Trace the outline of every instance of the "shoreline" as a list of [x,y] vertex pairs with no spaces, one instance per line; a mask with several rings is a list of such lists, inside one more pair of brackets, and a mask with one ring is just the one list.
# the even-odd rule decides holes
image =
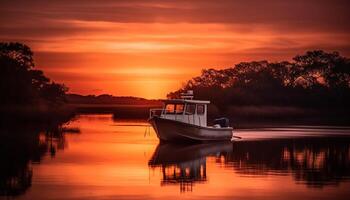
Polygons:
[[[231,126],[235,128],[273,127],[284,126],[322,125],[329,126],[350,126],[349,109],[339,108],[306,109],[298,107],[276,106],[230,106],[226,111],[221,112],[212,104],[208,109],[208,125],[212,125],[211,122],[216,118],[225,117],[229,118]],[[0,125],[5,125],[10,122],[39,123],[52,123],[57,124],[67,122],[79,114],[112,114],[114,120],[120,120],[124,119],[133,120],[147,120],[149,116],[149,109],[161,106],[157,104],[71,104],[69,103],[61,107],[25,106],[0,107],[1,115],[1,121]]]

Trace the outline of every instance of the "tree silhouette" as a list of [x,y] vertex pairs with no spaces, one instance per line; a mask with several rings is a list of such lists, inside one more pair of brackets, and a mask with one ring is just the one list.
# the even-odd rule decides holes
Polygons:
[[19,65],[28,69],[30,69],[34,68],[34,66],[33,53],[29,47],[23,44],[19,43],[16,43],[10,42],[8,43],[0,43],[0,56],[3,57],[7,57],[17,61],[17,62]]
[[271,105],[290,106],[313,107],[348,107],[350,100],[350,59],[340,56],[339,52],[328,53],[321,50],[307,51],[304,55],[298,55],[294,57],[292,62],[285,61],[273,63],[266,61],[243,62],[238,64],[233,67],[221,70],[211,69],[202,70],[201,75],[190,80],[180,89],[174,92],[168,94],[169,99],[179,97],[182,92],[190,89],[194,91],[197,98],[202,98],[211,100],[219,109],[224,110],[230,105]]
[[33,53],[29,47],[23,44],[17,43],[0,43],[0,92],[2,97],[0,100],[1,105],[23,105],[44,103],[50,106],[55,106],[60,105],[65,102],[65,95],[68,89],[63,85],[52,82],[46,77],[42,71],[33,69],[35,66],[33,58]]

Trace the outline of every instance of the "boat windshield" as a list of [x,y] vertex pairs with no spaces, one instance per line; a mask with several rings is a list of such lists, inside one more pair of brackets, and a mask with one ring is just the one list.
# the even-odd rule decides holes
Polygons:
[[196,105],[194,104],[188,104],[187,103],[186,108],[185,114],[190,115],[196,114],[195,113]]
[[175,110],[176,108],[176,114],[182,114],[184,110],[184,104],[176,104]]
[[165,113],[168,114],[182,114],[184,110],[184,104],[166,104],[165,109]]
[[203,115],[205,112],[205,106],[201,104],[197,105],[197,114],[199,115]]
[[175,109],[175,104],[166,104],[165,109],[165,111],[168,115],[170,113],[174,113]]

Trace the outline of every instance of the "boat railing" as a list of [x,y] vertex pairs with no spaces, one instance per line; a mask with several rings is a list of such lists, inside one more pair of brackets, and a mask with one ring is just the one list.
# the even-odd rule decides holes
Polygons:
[[149,117],[151,118],[155,116],[156,116],[160,117],[164,110],[164,109],[159,108],[157,109],[150,109]]

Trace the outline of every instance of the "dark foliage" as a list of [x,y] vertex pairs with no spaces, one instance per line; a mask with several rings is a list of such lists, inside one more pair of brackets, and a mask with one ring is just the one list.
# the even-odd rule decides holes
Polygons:
[[9,105],[40,105],[55,106],[62,105],[65,101],[65,94],[68,90],[64,85],[55,83],[45,76],[42,71],[33,69],[35,66],[33,58],[33,53],[29,47],[20,43],[0,43],[0,94],[1,92],[0,104],[4,106]]
[[76,94],[67,94],[67,103],[75,108],[76,112],[83,113],[95,114],[106,113],[113,113],[113,117],[115,120],[124,119],[147,119],[149,116],[149,109],[154,108],[158,108],[162,106],[162,102],[158,100],[150,100],[142,98],[135,97],[121,96],[114,96],[105,94],[96,96],[94,95],[89,95],[85,96]]
[[181,93],[189,89],[194,90],[195,96],[200,99],[209,99],[221,110],[225,110],[229,105],[246,106],[292,106],[308,108],[326,108],[330,107],[347,108],[350,106],[350,59],[345,57],[340,56],[338,52],[328,53],[321,50],[309,51],[305,54],[294,57],[292,62],[282,61],[284,62],[271,63],[266,61],[250,62],[243,62],[238,64],[231,68],[218,70],[214,69],[207,69],[203,70],[201,75],[190,80],[180,89],[167,95],[171,98],[179,97]]
[[154,104],[158,105],[161,103],[157,100],[150,100],[142,98],[137,97],[125,96],[115,96],[106,94],[98,95],[85,95],[87,96],[76,94],[68,94],[66,95],[67,99],[67,102],[73,104],[104,104],[102,105],[111,104],[117,104],[124,105],[122,104],[129,105],[154,105]]

